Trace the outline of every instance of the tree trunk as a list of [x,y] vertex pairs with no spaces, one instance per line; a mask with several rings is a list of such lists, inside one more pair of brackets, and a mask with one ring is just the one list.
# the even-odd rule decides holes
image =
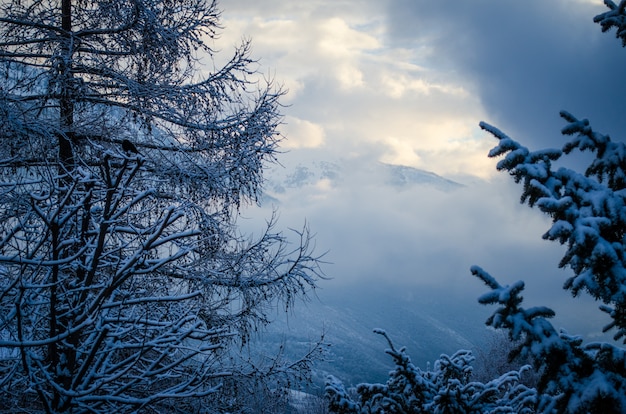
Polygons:
[[72,85],[73,87],[71,65],[73,51],[72,24],[72,14],[71,0],[62,0],[62,28],[65,37],[61,46],[61,60],[59,64],[61,95],[59,100],[60,112],[59,154],[61,168],[66,169],[61,173],[61,177],[72,170],[74,164],[72,144],[73,136],[74,99]]
[[[72,35],[72,9],[71,0],[62,0],[61,6],[62,12],[62,26],[63,36],[59,66],[59,121],[60,131],[58,135],[59,155],[58,183],[61,194],[59,199],[63,200],[68,190],[74,165],[73,140],[74,106],[75,94],[73,88],[72,60],[73,56],[74,42]],[[57,262],[72,254],[66,247],[62,247],[59,238],[62,238],[58,222],[54,218],[50,224],[53,235],[52,252],[54,265],[52,271],[52,282],[50,306],[50,331],[51,337],[67,332],[73,326],[70,308],[68,286],[73,284],[63,272]],[[50,348],[51,373],[60,387],[69,391],[72,386],[72,378],[76,371],[76,359],[77,339],[75,335],[71,335],[62,341],[55,341]],[[56,412],[63,412],[71,408],[71,398],[56,389],[53,390],[52,409]],[[61,204],[60,209],[64,208]]]

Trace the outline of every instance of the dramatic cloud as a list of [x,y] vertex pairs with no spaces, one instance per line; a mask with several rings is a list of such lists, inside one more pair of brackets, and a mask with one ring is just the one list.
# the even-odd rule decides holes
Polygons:
[[485,115],[478,99],[456,76],[446,76],[437,68],[415,64],[424,51],[408,45],[391,46],[388,42],[386,11],[381,2],[316,2],[281,4],[275,2],[262,6],[233,1],[224,7],[225,36],[219,41],[220,48],[226,50],[237,42],[241,35],[253,38],[255,55],[261,57],[260,64],[288,91],[284,103],[291,105],[287,113],[298,120],[294,125],[287,118],[286,137],[296,143],[285,142],[286,147],[298,148],[310,140],[299,136],[310,136],[311,131],[305,128],[312,124],[322,126],[324,133],[324,148],[330,153],[362,157],[373,157],[384,161],[431,170],[441,174],[465,174],[471,165],[471,174],[486,177],[493,173],[493,164],[483,157],[491,143],[477,131],[477,122]]
[[[560,313],[564,325],[589,332],[602,324],[592,301],[573,300],[559,290],[569,271],[556,269],[563,247],[541,240],[550,220],[518,202],[520,190],[509,178],[496,172],[495,161],[486,156],[495,139],[477,128],[480,120],[491,122],[533,149],[562,146],[560,110],[565,109],[580,117],[589,117],[596,128],[618,137],[626,132],[626,119],[619,104],[626,91],[626,80],[620,75],[626,66],[626,53],[610,34],[603,34],[592,18],[606,9],[599,1],[547,1],[507,2],[491,0],[433,2],[411,0],[354,2],[321,0],[305,2],[233,0],[223,4],[225,32],[216,45],[226,53],[244,37],[250,37],[263,74],[285,87],[284,149],[290,150],[278,159],[284,167],[269,172],[268,194],[280,210],[280,227],[300,227],[306,218],[321,250],[329,249],[327,271],[333,280],[324,284],[326,290],[368,284],[382,292],[386,286],[441,287],[441,295],[460,307],[476,306],[476,297],[486,289],[469,275],[469,265],[478,264],[506,283],[519,279],[527,280],[529,304],[550,304]],[[416,167],[460,182],[464,187],[449,191],[423,185],[393,186],[380,175],[381,163]],[[243,226],[251,230],[271,214],[270,202],[263,208],[244,212]],[[338,165],[326,175],[311,174],[312,165]]]
[[535,148],[549,146],[560,147],[564,141],[559,132],[563,124],[558,115],[559,111],[565,109],[580,117],[587,117],[600,129],[618,136],[626,133],[626,118],[622,116],[620,105],[615,105],[626,93],[626,80],[620,75],[622,68],[626,67],[626,53],[612,34],[602,34],[599,24],[593,23],[593,17],[606,10],[601,1],[551,1],[531,0],[523,2],[502,2],[487,0],[467,2],[436,2],[401,0],[388,3],[388,24],[390,43],[426,48],[431,52],[423,59],[431,65],[444,67],[461,75],[475,90],[490,122],[496,123]]

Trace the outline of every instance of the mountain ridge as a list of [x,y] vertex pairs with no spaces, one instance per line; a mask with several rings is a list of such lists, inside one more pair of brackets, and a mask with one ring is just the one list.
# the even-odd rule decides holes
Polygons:
[[379,161],[362,164],[348,161],[326,161],[313,161],[299,162],[292,166],[281,168],[277,167],[270,169],[266,175],[265,189],[261,198],[263,203],[277,204],[280,200],[281,196],[292,190],[323,185],[330,187],[335,187],[348,184],[354,186],[374,185],[392,188],[398,191],[424,186],[444,192],[450,192],[465,187],[465,185],[432,172],[409,166],[384,163]]

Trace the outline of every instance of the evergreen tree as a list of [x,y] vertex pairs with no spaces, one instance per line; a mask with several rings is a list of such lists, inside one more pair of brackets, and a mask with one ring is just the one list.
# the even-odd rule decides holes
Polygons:
[[485,383],[472,380],[472,364],[474,357],[470,351],[461,350],[450,356],[444,354],[433,364],[433,370],[422,371],[412,363],[404,348],[396,349],[388,335],[382,330],[374,331],[385,337],[390,347],[386,352],[394,359],[395,367],[390,373],[386,384],[359,384],[353,392],[346,390],[341,381],[331,375],[326,381],[326,394],[331,412],[342,414],[397,413],[428,413],[447,414],[470,413],[481,414],[494,413],[532,413],[536,398],[536,391],[525,386],[521,379],[528,365],[517,371],[511,371]]
[[[614,332],[614,340],[626,342],[626,145],[594,130],[587,119],[579,119],[563,110],[560,115],[567,122],[561,133],[573,137],[560,149],[531,151],[491,125],[480,123],[481,127],[499,139],[498,145],[490,151],[490,157],[505,156],[497,165],[497,169],[508,171],[516,181],[523,183],[522,201],[550,216],[552,225],[542,238],[568,245],[559,267],[570,267],[574,274],[563,285],[575,296],[584,291],[603,304],[599,308],[610,316],[611,322],[602,330]],[[521,281],[508,286],[501,285],[488,273],[475,265],[471,272],[493,290],[479,298],[481,303],[500,305],[487,322],[491,326],[508,330],[512,340],[521,342],[514,352],[531,358],[539,375],[537,411],[565,413],[626,413],[626,350],[610,343],[583,344],[582,339],[559,332],[547,320],[555,314],[547,307],[523,308],[521,294],[525,284]],[[618,36],[626,46],[626,0],[619,4],[606,0],[609,11],[594,18],[601,25],[604,32],[616,26]],[[568,168],[555,166],[555,162],[576,150],[592,152],[593,157],[583,174]]]
[[278,134],[280,90],[258,80],[246,41],[223,67],[206,69],[199,60],[214,56],[209,44],[220,28],[217,4],[203,0],[6,0],[0,6],[0,186],[0,407],[4,410],[42,410],[46,412],[132,412],[147,410],[189,412],[228,400],[248,382],[309,367],[309,357],[288,367],[271,366],[269,371],[241,363],[235,352],[258,326],[268,322],[266,311],[280,302],[288,306],[315,285],[320,274],[318,258],[313,256],[306,227],[300,234],[300,244],[291,248],[282,234],[272,231],[273,219],[258,240],[242,236],[237,232],[236,219],[241,203],[254,203],[260,193],[264,164],[273,160],[280,138]]

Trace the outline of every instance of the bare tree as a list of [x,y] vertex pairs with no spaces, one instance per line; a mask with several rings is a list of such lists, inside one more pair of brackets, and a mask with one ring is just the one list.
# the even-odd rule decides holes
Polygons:
[[231,384],[247,374],[233,358],[233,348],[245,342],[254,328],[268,321],[266,311],[280,301],[287,307],[314,286],[321,275],[318,257],[313,256],[307,228],[300,232],[300,244],[291,248],[283,234],[272,231],[274,220],[269,221],[267,231],[255,240],[238,234],[236,220],[241,203],[255,202],[261,189],[263,166],[274,159],[280,137],[275,130],[281,119],[278,100],[282,93],[269,82],[259,83],[246,41],[223,67],[200,72],[200,56],[212,57],[214,52],[207,44],[220,28],[217,4],[199,0],[6,0],[0,5],[0,280],[0,406],[4,410],[27,408],[50,412],[124,412],[167,407],[185,412],[213,400],[225,380]]
[[532,360],[528,357],[523,357],[514,353],[521,342],[511,341],[507,334],[501,331],[490,330],[486,330],[484,341],[472,351],[476,357],[472,374],[472,380],[483,382],[487,382],[508,372],[517,371],[521,374],[520,379],[521,383],[530,388],[536,388],[538,380],[538,374],[531,369],[522,369],[522,367],[528,366],[528,368],[532,367]]

